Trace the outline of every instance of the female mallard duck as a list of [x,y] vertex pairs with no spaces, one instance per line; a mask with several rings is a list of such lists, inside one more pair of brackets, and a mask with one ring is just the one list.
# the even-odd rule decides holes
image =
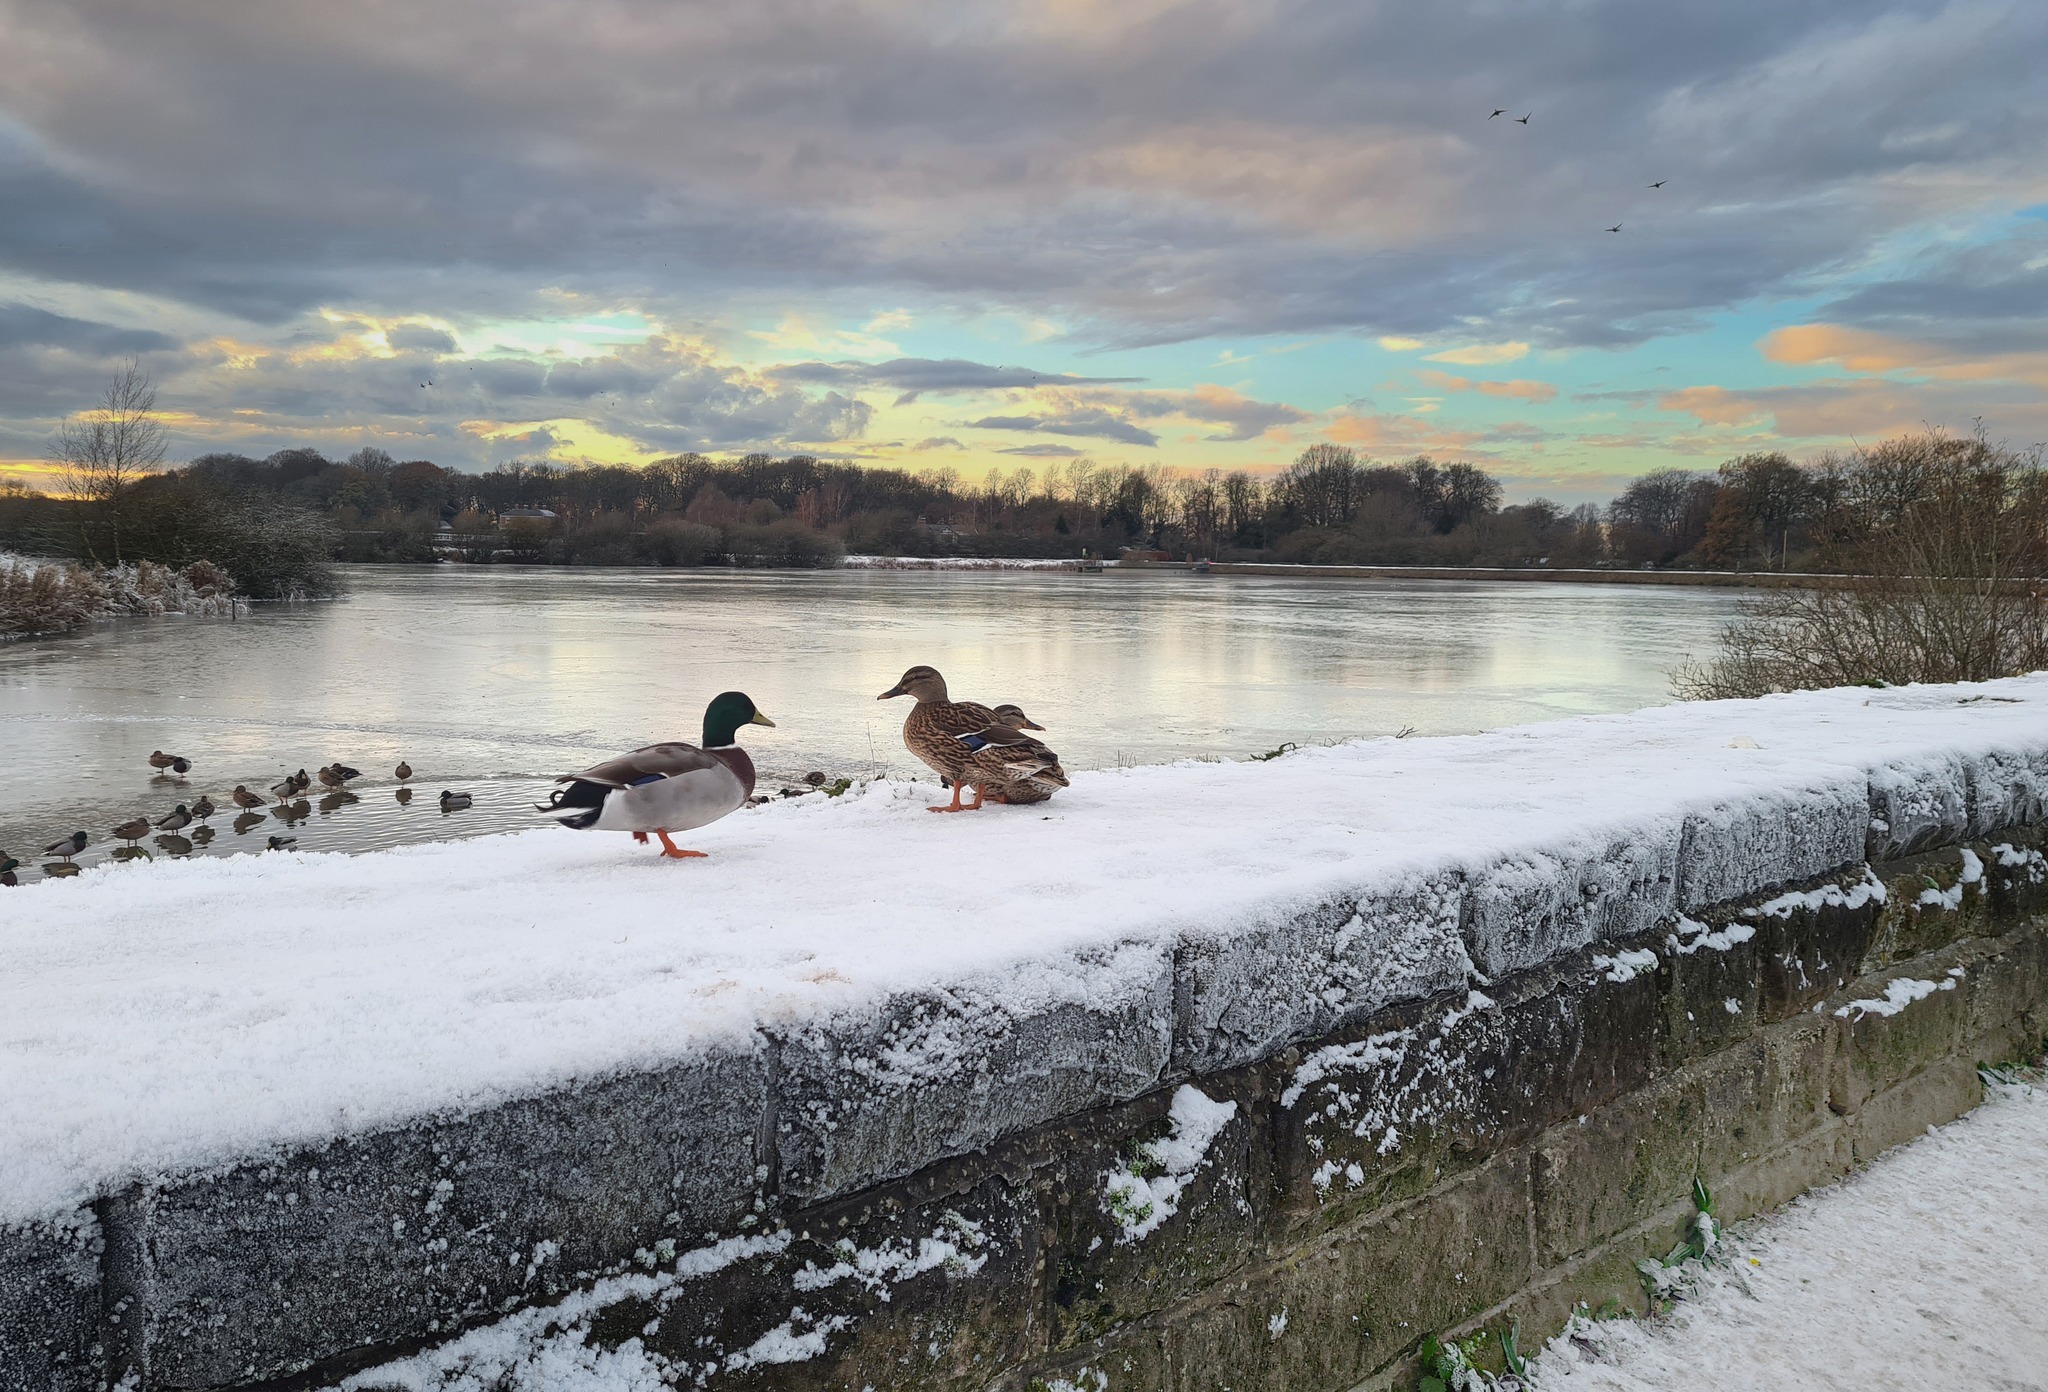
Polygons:
[[978,809],[985,799],[1006,803],[1027,804],[1049,800],[1054,789],[1070,786],[1055,752],[1022,731],[1043,729],[1013,703],[996,706],[989,726],[973,735],[960,738],[971,751],[963,764],[960,781],[975,787],[975,798],[969,809]]
[[953,784],[951,805],[930,807],[933,812],[955,812],[968,809],[961,804],[961,769],[972,750],[961,738],[979,735],[994,723],[994,711],[978,703],[950,701],[944,678],[931,666],[919,665],[908,669],[895,687],[881,694],[877,699],[888,699],[909,693],[916,701],[903,726],[903,740],[909,751]]
[[670,838],[670,833],[706,826],[745,805],[755,786],[755,770],[748,755],[734,741],[742,724],[775,725],[741,692],[723,692],[705,708],[702,748],[678,742],[649,745],[556,781],[564,784],[540,810],[572,828],[631,832],[642,843],[652,834],[660,839],[666,858],[703,857],[706,853],[681,849]]
[[191,806],[190,813],[193,818],[203,823],[209,819],[217,809],[209,794],[203,793],[199,799]]
[[230,795],[231,800],[245,811],[251,811],[266,806],[268,800],[258,794],[250,792],[244,785],[237,784]]
[[112,835],[121,840],[133,844],[147,835],[151,829],[151,821],[146,816],[133,819],[112,829]]

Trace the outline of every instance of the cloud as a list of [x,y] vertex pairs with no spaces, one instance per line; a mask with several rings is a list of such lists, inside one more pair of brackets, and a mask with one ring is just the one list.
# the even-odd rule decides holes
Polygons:
[[452,354],[458,351],[458,345],[453,335],[444,330],[428,325],[406,324],[386,330],[384,336],[390,347],[398,352],[414,351],[438,354]]
[[1525,342],[1505,342],[1492,344],[1481,344],[1445,350],[1425,355],[1425,360],[1468,366],[1493,365],[1517,360],[1527,355],[1530,345]]
[[1558,393],[1553,384],[1527,379],[1514,379],[1507,381],[1482,381],[1431,370],[1422,370],[1417,374],[1420,379],[1442,390],[1452,392],[1474,392],[1495,397],[1517,399],[1534,403],[1544,403],[1555,399]]
[[1150,448],[1160,443],[1158,435],[1102,408],[1081,406],[1052,415],[987,416],[967,423],[971,428],[1023,432],[1038,432],[1062,435],[1099,437]]
[[1085,457],[1089,451],[1069,446],[1050,444],[1034,444],[1000,448],[997,452],[1001,454],[1043,458],[1068,458]]
[[1005,389],[1134,382],[1141,379],[1129,377],[1089,377],[1047,372],[1023,367],[994,366],[963,359],[897,358],[883,362],[840,361],[836,362],[806,361],[782,365],[772,369],[773,375],[785,381],[833,385],[849,389],[883,388],[900,392],[894,404],[905,405],[916,401],[924,393],[947,394],[992,391]]
[[1378,347],[1391,352],[1402,352],[1413,351],[1426,346],[1423,340],[1398,336],[1383,336],[1377,339]]

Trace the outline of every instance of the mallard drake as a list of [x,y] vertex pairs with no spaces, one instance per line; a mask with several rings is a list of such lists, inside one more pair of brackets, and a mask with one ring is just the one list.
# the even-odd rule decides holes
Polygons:
[[45,847],[43,851],[43,855],[58,857],[67,862],[74,856],[82,852],[88,844],[89,839],[86,831],[80,830],[74,832],[71,836]]
[[193,819],[191,811],[184,804],[179,804],[168,814],[154,823],[155,827],[161,831],[175,833],[190,825]]
[[271,850],[280,850],[288,848],[296,844],[296,838],[277,835],[269,835],[266,842],[267,848]]
[[995,722],[993,710],[977,703],[950,701],[944,678],[933,668],[923,665],[908,668],[896,686],[878,696],[882,700],[908,694],[916,701],[903,726],[903,743],[913,754],[952,783],[952,804],[930,808],[935,812],[966,811],[961,802],[960,770],[971,751],[959,737],[977,735]]
[[193,818],[201,822],[206,822],[217,809],[209,794],[202,794],[200,798],[190,807],[190,813]]
[[971,750],[961,769],[960,781],[975,788],[975,799],[970,808],[980,808],[985,798],[1004,803],[1027,804],[1048,800],[1054,789],[1070,786],[1057,755],[1042,742],[1022,733],[1026,730],[1044,730],[1013,703],[994,707],[994,718],[989,727],[960,741]]
[[409,763],[402,760],[394,771],[394,775],[399,782],[403,783],[409,780],[413,775],[413,770]]
[[[0,870],[0,887],[11,887],[18,886],[19,880],[13,868]],[[10,866],[18,862],[9,862]]]
[[18,869],[20,862],[17,858],[8,855],[4,852],[0,852],[0,873],[10,873]]
[[460,793],[444,790],[439,799],[441,810],[445,813],[468,808],[473,804],[473,796],[465,791]]
[[146,817],[138,817],[113,828],[111,834],[118,839],[133,844],[147,835],[151,829],[151,821]]
[[297,793],[298,785],[294,776],[288,774],[281,782],[272,785],[270,791],[279,803],[285,802]]
[[188,774],[193,766],[189,759],[180,756],[172,759],[170,766],[171,773],[179,777]]
[[231,800],[246,811],[251,811],[264,807],[267,803],[267,799],[250,791],[243,785],[236,785],[230,796]]
[[670,833],[691,830],[709,824],[746,805],[755,788],[755,769],[748,754],[735,743],[739,727],[748,724],[775,726],[745,694],[731,690],[714,697],[704,712],[701,748],[678,741],[647,746],[555,781],[569,785],[555,790],[549,802],[538,808],[570,828],[625,831],[644,843],[651,834],[659,838],[665,858],[701,857],[707,853],[682,849],[671,840]]

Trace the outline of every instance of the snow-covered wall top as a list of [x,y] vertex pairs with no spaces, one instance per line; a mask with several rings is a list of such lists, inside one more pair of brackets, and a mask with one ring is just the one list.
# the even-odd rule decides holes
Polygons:
[[1456,987],[1767,886],[2041,817],[2048,795],[2048,675],[1974,686],[1837,691],[1578,719],[1466,737],[1358,742],[1267,762],[1200,763],[1084,774],[1053,804],[937,818],[923,811],[934,790],[899,784],[769,805],[698,834],[709,861],[665,862],[620,838],[548,830],[358,856],[279,855],[110,866],[0,896],[0,1221],[44,1218],[130,1182],[645,1070],[706,1063],[724,1123],[749,1136],[771,1124],[780,1186],[800,1198],[842,1193],[1059,1115],[1258,1058],[1407,998]]

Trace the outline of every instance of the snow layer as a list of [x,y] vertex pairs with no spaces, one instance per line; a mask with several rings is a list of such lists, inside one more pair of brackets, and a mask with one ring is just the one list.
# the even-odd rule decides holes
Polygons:
[[1985,1106],[1921,1140],[1887,1154],[1839,1185],[1808,1194],[1781,1213],[1723,1230],[1716,1260],[1692,1267],[1680,1301],[1665,1320],[1586,1323],[1545,1350],[1536,1370],[1541,1392],[1750,1392],[1758,1388],[1897,1389],[2037,1387],[2048,1356],[2048,1273],[2039,1256],[2048,1225],[2048,1186],[2041,1183],[2041,1156],[2048,1151],[2048,1091],[1995,1085]]
[[[131,1180],[696,1057],[712,1046],[753,1047],[759,1029],[782,1039],[796,1138],[784,1174],[817,1174],[820,1194],[985,1142],[988,1136],[1249,1057],[1386,1003],[1663,923],[1697,902],[1833,870],[1860,858],[1876,785],[1895,803],[1922,777],[1955,783],[1966,827],[1992,807],[2036,817],[2048,795],[2048,675],[1969,687],[1833,691],[1570,720],[1473,736],[1360,742],[1263,762],[1182,764],[1081,774],[1052,804],[933,817],[933,787],[878,782],[840,798],[779,801],[691,834],[709,861],[667,862],[621,837],[553,829],[354,856],[284,854],[105,867],[0,893],[0,1203],[0,1220],[45,1217]],[[918,1116],[861,1116],[890,1096],[966,1074],[1009,1088],[945,1142]],[[850,1136],[867,1150],[842,1165],[829,1146]]]
[[1104,1178],[1104,1207],[1120,1224],[1119,1243],[1142,1240],[1178,1212],[1179,1202],[1189,1180],[1206,1163],[1210,1147],[1237,1113],[1237,1103],[1212,1099],[1191,1085],[1182,1085],[1171,1100],[1168,1135],[1140,1146],[1136,1161],[1115,1167]]

